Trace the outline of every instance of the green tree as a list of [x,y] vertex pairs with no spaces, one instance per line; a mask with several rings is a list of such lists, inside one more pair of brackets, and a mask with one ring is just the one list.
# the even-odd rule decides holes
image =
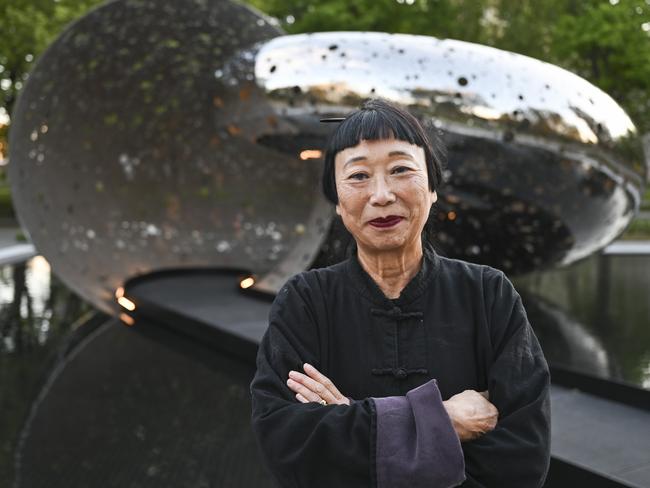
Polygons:
[[81,16],[94,6],[102,2],[100,0],[0,0],[0,23],[3,34],[0,38],[0,103],[6,114],[10,114],[17,95],[26,80],[29,71],[35,60],[60,33],[67,24]]
[[249,0],[252,4],[269,15],[278,18],[282,27],[291,33],[337,30],[366,30],[420,34],[476,42],[534,57],[561,66],[582,76],[611,95],[626,109],[642,132],[650,132],[650,6],[646,0],[394,0],[357,0],[353,3],[342,0]]
[[[268,14],[278,18],[283,28],[290,33],[336,30],[365,30],[419,34],[477,42],[535,57],[562,66],[584,77],[610,94],[628,111],[643,132],[650,132],[650,6],[646,0],[426,0],[271,0],[249,0],[251,4]],[[0,39],[0,121],[8,116],[35,60],[69,22],[83,15],[101,0],[0,0],[0,24],[4,35]]]
[[610,2],[582,2],[576,15],[564,15],[558,19],[554,29],[551,47],[552,56],[551,60],[563,65],[597,85],[620,103],[643,132],[650,132],[650,5],[644,1],[623,0],[613,6]]
[[[20,91],[27,79],[30,70],[36,59],[61,32],[67,24],[81,16],[102,0],[0,0],[0,64],[0,163],[4,160],[8,152],[7,140],[11,112]],[[5,182],[6,178],[4,168],[0,167],[0,216],[12,215],[10,196]]]

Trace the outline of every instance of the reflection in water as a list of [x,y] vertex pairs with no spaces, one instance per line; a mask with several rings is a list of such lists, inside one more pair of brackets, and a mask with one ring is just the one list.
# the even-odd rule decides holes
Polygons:
[[628,382],[650,389],[650,256],[619,256],[598,254],[564,269],[532,274],[516,280],[529,315],[547,357],[552,364],[567,366],[585,373]]
[[566,366],[580,369],[587,373],[603,377],[609,377],[610,364],[608,354],[601,341],[592,334],[584,325],[572,318],[569,314],[540,297],[536,295],[522,291],[522,299],[525,303],[529,319],[534,326],[539,342],[544,345],[545,355],[549,363],[558,366]]
[[107,321],[81,342],[51,377],[21,437],[21,442],[17,450],[20,461],[16,474],[16,488],[44,486],[60,488],[88,486],[92,487],[189,488],[206,487],[269,488],[274,485],[259,456],[250,426],[250,394],[248,390],[254,371],[254,365],[232,359],[188,338],[141,320],[132,328],[122,326],[114,319]]
[[[50,266],[43,257],[39,256],[28,262],[2,268],[1,273],[2,287],[0,287],[0,302],[2,306],[2,327],[3,351],[8,352],[21,351],[26,347],[36,344],[42,345],[46,340],[50,325],[51,314],[47,307],[47,299],[49,295],[50,277]],[[32,321],[30,327],[20,327],[24,319]]]
[[85,305],[52,275],[48,262],[41,256],[36,256],[28,261],[0,267],[0,352],[5,357],[11,353],[20,354],[30,353],[39,346],[46,346],[48,339],[55,338],[68,331],[71,323],[90,307]]
[[25,420],[31,405],[46,375],[53,366],[58,348],[74,327],[75,321],[91,308],[70,291],[51,273],[49,264],[43,257],[37,256],[28,261],[11,265],[0,266],[0,480],[11,480],[14,461],[13,456],[18,434]]

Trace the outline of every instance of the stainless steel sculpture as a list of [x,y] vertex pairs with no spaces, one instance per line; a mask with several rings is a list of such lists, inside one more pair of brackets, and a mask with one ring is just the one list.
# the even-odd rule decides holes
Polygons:
[[449,165],[435,218],[435,242],[446,254],[483,262],[515,272],[575,261],[604,246],[624,230],[638,207],[646,169],[639,139],[631,120],[610,97],[584,80],[564,70],[536,60],[479,45],[420,36],[343,32],[285,36],[263,16],[229,0],[178,1],[118,0],[98,8],[70,27],[39,59],[13,113],[10,140],[10,173],[16,210],[35,245],[69,286],[101,309],[114,312],[114,291],[129,277],[159,269],[210,265],[248,269],[257,276],[259,289],[277,289],[288,276],[308,267],[325,244],[320,263],[340,257],[341,225],[328,232],[334,213],[319,193],[320,152],[332,127],[318,122],[322,116],[343,116],[367,97],[382,96],[404,104],[435,130],[442,130],[449,147]]

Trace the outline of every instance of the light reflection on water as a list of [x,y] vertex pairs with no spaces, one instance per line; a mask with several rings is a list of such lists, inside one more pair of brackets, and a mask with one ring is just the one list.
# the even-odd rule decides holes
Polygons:
[[30,407],[49,372],[54,366],[58,350],[62,342],[69,334],[78,318],[92,309],[58,280],[51,272],[48,262],[41,255],[23,262],[0,266],[0,480],[11,480],[13,476],[13,457],[18,435],[29,412]]
[[585,373],[628,382],[650,390],[650,256],[636,255],[605,255],[597,254],[567,268],[535,273],[514,281],[520,291],[530,319],[540,340],[546,356],[550,363],[575,369]]
[[[37,256],[24,263],[0,267],[0,309],[18,311],[20,320],[17,322],[31,321],[31,332],[37,344],[42,345],[46,342],[50,328],[50,321],[52,317],[52,311],[48,307],[48,298],[50,297],[51,277],[50,266],[43,256]],[[25,334],[15,321],[3,324],[3,352],[10,353],[15,351],[17,343],[23,344],[22,336],[17,342],[17,335]],[[19,318],[14,316],[10,319]]]

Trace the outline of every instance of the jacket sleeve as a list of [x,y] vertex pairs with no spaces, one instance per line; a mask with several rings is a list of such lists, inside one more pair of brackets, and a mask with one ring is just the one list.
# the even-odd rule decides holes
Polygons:
[[369,487],[370,466],[372,410],[374,406],[371,400],[356,401],[351,405],[323,405],[299,402],[286,383],[290,370],[302,371],[304,361],[320,368],[318,324],[312,308],[308,305],[306,285],[299,275],[290,280],[279,292],[270,310],[268,328],[260,343],[256,360],[257,370],[250,387],[252,402],[252,427],[266,465],[282,488],[313,487]]
[[[411,391],[404,397],[368,398],[354,401],[349,405],[323,405],[299,402],[286,384],[290,369],[302,371],[302,364],[307,361],[319,369],[319,323],[309,302],[309,289],[299,275],[290,280],[279,293],[271,308],[268,328],[260,344],[257,356],[257,370],[250,387],[252,399],[252,427],[266,466],[282,488],[309,487],[397,488],[401,486],[438,488],[457,485],[464,477],[462,450],[444,409],[434,380]],[[445,463],[450,459],[454,462],[452,469],[437,463]],[[398,485],[387,484],[389,479],[401,479]],[[380,479],[378,484],[378,454],[380,459]],[[405,462],[395,463],[396,458]]]
[[436,488],[457,486],[466,479],[463,453],[459,439],[446,412],[436,380],[433,379],[407,392],[405,396],[397,396],[374,398],[376,409],[376,471],[378,488]]
[[499,411],[499,419],[494,430],[473,441],[462,444],[465,454],[467,482],[462,486],[516,488],[534,488],[543,486],[550,462],[550,376],[548,366],[538,341],[529,323],[520,296],[502,272],[495,272],[484,281],[493,353],[488,375],[489,398]]

